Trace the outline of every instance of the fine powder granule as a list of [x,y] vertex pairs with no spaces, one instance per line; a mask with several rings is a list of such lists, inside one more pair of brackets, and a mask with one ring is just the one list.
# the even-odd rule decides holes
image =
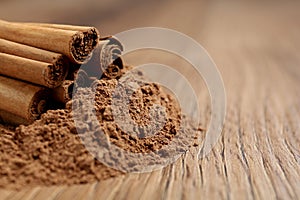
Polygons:
[[[82,115],[86,118],[84,123],[75,125],[74,120],[73,105],[81,102],[84,108],[84,99],[79,99],[85,95],[89,95],[90,88],[80,88],[76,97],[68,103],[65,109],[51,110],[41,116],[41,119],[36,121],[32,124],[27,126],[22,125],[16,128],[5,125],[0,125],[0,187],[4,188],[19,189],[30,186],[67,185],[89,183],[102,180],[123,174],[123,172],[116,170],[101,163],[89,152],[83,142],[91,138],[84,135],[93,132],[96,139],[90,142],[97,147],[97,133],[88,124],[90,116],[83,111]],[[114,120],[111,107],[112,97],[118,80],[111,80],[98,80],[95,89],[95,103],[94,107],[96,115],[102,130],[112,143],[125,151],[134,152],[146,152],[158,150],[171,141],[178,133],[182,119],[179,106],[176,100],[171,95],[164,92],[161,87],[154,83],[149,83],[145,84],[133,93],[128,106],[130,116],[135,123],[146,126],[149,121],[149,112],[154,104],[158,104],[166,108],[166,119],[163,127],[155,136],[141,138],[127,134],[118,126]],[[195,126],[184,126],[183,132],[189,135],[180,141],[186,146],[192,146],[197,138]],[[184,148],[180,149],[181,143],[177,147],[181,153],[187,150]]]

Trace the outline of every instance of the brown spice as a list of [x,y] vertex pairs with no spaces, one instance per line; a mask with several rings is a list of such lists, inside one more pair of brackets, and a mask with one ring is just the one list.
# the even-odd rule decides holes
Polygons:
[[[76,128],[73,119],[72,105],[78,101],[78,99],[74,99],[67,104],[67,109],[55,110],[51,110],[42,115],[41,119],[28,126],[21,125],[15,129],[4,126],[0,126],[0,187],[18,189],[25,187],[36,185],[79,184],[88,183],[105,179],[122,174],[122,172],[116,170],[108,167],[101,163],[90,154],[80,139],[85,138],[84,134],[94,130],[86,124],[90,121],[89,116],[85,111],[81,114],[86,115],[86,122]],[[137,123],[143,124],[147,123],[147,118],[150,107],[154,102],[166,107],[167,113],[166,123],[162,130],[153,138],[139,138],[130,136],[121,130],[113,120],[110,106],[113,91],[117,84],[117,80],[100,80],[97,85],[95,98],[96,102],[95,109],[98,120],[103,131],[113,143],[126,151],[135,152],[147,152],[159,149],[170,141],[178,132],[178,128],[181,120],[179,116],[180,110],[176,102],[173,97],[163,92],[161,88],[154,84],[150,83],[142,87],[135,92],[130,102],[130,114]],[[81,88],[79,97],[89,92],[89,88]],[[187,127],[188,134],[195,137],[191,134],[196,128]],[[81,135],[77,134],[77,129],[82,129],[87,130]],[[188,145],[192,145],[194,141],[190,141]],[[136,110],[140,110],[139,114]]]
[[[45,88],[30,84],[25,82],[12,79],[2,76],[0,76],[0,121],[17,123],[19,122],[23,122],[26,124],[31,123],[39,117],[42,112],[43,114],[46,110],[49,102],[48,98],[49,96],[49,91]],[[17,120],[13,120],[17,118]]]
[[116,38],[112,36],[109,36],[104,38],[100,38],[100,40],[97,46],[93,52],[92,55],[91,59],[86,64],[81,67],[86,70],[89,76],[92,76],[100,78],[101,77],[106,77],[110,79],[117,78],[121,75],[121,71],[124,67],[122,57],[121,59],[121,54],[123,50],[123,47],[120,41]]
[[54,65],[50,63],[47,63],[21,57],[4,53],[0,53],[0,74],[6,76],[36,84],[50,88],[54,88],[58,86],[62,83],[66,76],[67,72],[67,66],[58,65]]
[[56,53],[21,44],[2,39],[0,37],[0,73],[10,77],[23,80],[48,87],[49,88],[54,88],[60,85],[66,77],[69,67],[69,62],[66,57],[61,54]]
[[90,58],[90,54],[98,44],[99,34],[97,29],[92,27],[71,26],[67,25],[37,24],[15,23],[0,20],[0,37],[4,39],[27,45],[51,51],[55,52],[60,53],[67,56],[72,62],[79,64],[86,62]]
[[74,86],[74,81],[70,80],[65,80],[63,83],[63,84],[56,88],[51,91],[51,95],[53,100],[59,103],[61,103],[65,104],[69,101],[71,100]]

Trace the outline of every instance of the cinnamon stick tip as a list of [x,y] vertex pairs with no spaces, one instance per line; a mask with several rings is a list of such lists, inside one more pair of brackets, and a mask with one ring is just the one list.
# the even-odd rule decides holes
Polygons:
[[28,112],[28,116],[27,118],[29,122],[32,122],[40,117],[41,114],[45,112],[48,108],[49,103],[50,90],[49,90],[45,88],[41,88],[33,97],[31,101],[30,106]]
[[47,69],[44,75],[45,83],[46,81],[46,86],[49,88],[55,88],[62,84],[66,77],[68,73],[69,69],[69,63],[66,57],[64,56],[61,56],[54,58],[53,64],[49,64]]
[[80,31],[76,33],[73,37],[71,41],[70,47],[71,55],[73,60],[72,61],[78,64],[83,64],[87,62],[91,58],[91,54],[92,52],[96,47],[99,41],[100,36],[99,32],[96,28],[92,27],[85,31]]

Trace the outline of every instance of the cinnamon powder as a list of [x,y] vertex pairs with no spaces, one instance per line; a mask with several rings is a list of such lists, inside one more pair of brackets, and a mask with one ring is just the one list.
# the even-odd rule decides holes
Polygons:
[[[41,119],[28,126],[10,127],[4,124],[0,126],[0,187],[5,188],[19,189],[25,187],[39,185],[63,185],[80,184],[103,180],[115,176],[122,175],[122,172],[106,166],[93,157],[85,147],[77,131],[73,118],[72,104],[79,100],[74,99],[67,103],[66,109],[52,110],[42,115]],[[149,110],[153,104],[159,104],[166,108],[167,117],[164,126],[154,137],[147,138],[142,138],[134,137],[122,131],[114,121],[111,109],[111,100],[113,92],[117,84],[117,80],[99,80],[96,88],[95,103],[95,107],[96,115],[102,130],[109,138],[112,143],[127,151],[134,152],[146,152],[156,150],[169,143],[177,133],[181,122],[180,108],[175,99],[170,95],[166,93],[157,85],[153,83],[146,84],[133,93],[130,101],[129,112],[132,119],[139,124],[147,124],[149,120]],[[184,130],[189,136],[185,139],[188,146],[195,144],[190,142],[190,139],[197,139],[194,131],[197,129],[187,125]],[[79,92],[83,95],[88,92],[89,88],[82,88]],[[80,129],[91,129],[84,123]]]

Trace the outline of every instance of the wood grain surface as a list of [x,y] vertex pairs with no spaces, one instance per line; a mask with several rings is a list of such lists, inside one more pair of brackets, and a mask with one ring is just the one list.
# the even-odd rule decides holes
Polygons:
[[[61,186],[29,188],[19,191],[0,190],[0,199],[146,199],[300,199],[300,42],[300,1],[294,1],[195,1],[166,0],[162,1],[123,1],[119,0],[109,1],[94,1],[94,6],[84,1],[67,1],[63,3],[54,1],[48,5],[44,1],[33,0],[29,1],[0,1],[0,17],[7,20],[57,22],[78,24],[85,23],[96,25],[103,34],[114,34],[134,27],[155,26],[171,28],[189,35],[205,47],[218,66],[224,81],[227,97],[227,114],[222,134],[212,152],[205,158],[198,160],[188,152],[175,163],[161,170],[142,174],[128,174],[92,184],[75,186]],[[128,56],[127,62],[134,64],[147,62],[153,58],[184,69],[188,67],[186,63],[177,61],[172,56],[148,52],[141,52],[138,57]],[[205,127],[209,122],[209,99],[205,90],[197,92],[201,102],[201,122]]]

